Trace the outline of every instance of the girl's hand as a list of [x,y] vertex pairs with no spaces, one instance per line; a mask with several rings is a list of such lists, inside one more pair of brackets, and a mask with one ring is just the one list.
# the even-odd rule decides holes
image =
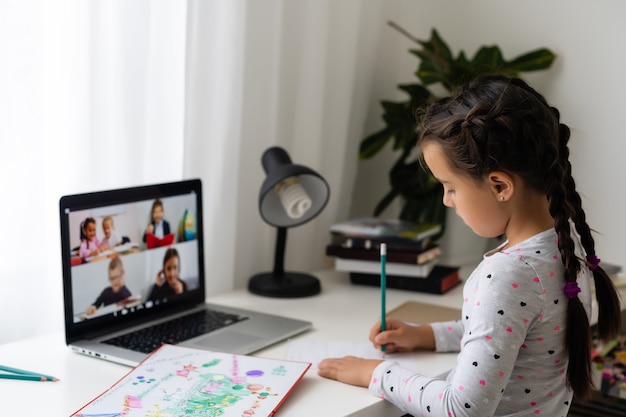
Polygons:
[[150,223],[147,227],[147,228],[146,232],[150,234],[152,234],[154,231],[154,226]]
[[327,378],[336,380],[348,384],[364,387],[368,387],[374,370],[383,360],[358,358],[353,356],[347,356],[342,358],[331,358],[325,359],[318,364],[318,375]]
[[386,345],[386,353],[413,351],[417,349],[422,349],[433,350],[435,346],[434,334],[430,325],[415,326],[389,317],[386,322],[386,331],[380,332],[380,322],[376,323],[370,330],[369,340],[373,343],[376,349],[381,350],[382,345]]
[[157,273],[156,280],[156,285],[160,287],[161,286],[162,286],[165,280],[164,278],[164,274],[163,270],[161,270]]
[[173,288],[175,292],[175,294],[182,294],[184,290],[184,288],[181,281],[179,280],[178,280],[173,284]]

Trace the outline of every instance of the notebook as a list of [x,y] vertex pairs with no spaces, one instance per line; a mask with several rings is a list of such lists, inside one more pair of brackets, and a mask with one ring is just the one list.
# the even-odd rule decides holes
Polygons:
[[76,412],[70,417],[122,417],[166,416],[171,417],[209,416],[236,417],[262,417],[273,416],[285,400],[296,387],[310,367],[310,363],[271,359],[253,356],[231,354],[164,344],[141,363],[100,395]]
[[[65,343],[75,352],[135,367],[163,342],[227,353],[248,354],[312,328],[311,322],[224,305],[205,303],[205,289],[224,278],[212,273],[203,256],[205,244],[209,247],[218,243],[205,238],[202,217],[202,186],[198,179],[63,196],[59,201],[64,300]],[[160,205],[162,219],[170,224],[173,241],[168,245],[148,248],[142,239],[152,218],[153,206]],[[114,230],[125,243],[114,247],[96,246],[105,237],[104,218],[111,218]],[[154,336],[169,328],[178,334],[158,336],[156,342],[143,340],[145,336]]]

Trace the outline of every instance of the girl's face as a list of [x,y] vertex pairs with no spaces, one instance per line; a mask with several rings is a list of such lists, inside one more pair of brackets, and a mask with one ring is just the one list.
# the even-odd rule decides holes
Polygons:
[[165,276],[166,281],[170,284],[174,283],[178,280],[179,276],[179,260],[177,256],[173,256],[166,261],[164,265],[163,269]]
[[103,222],[102,226],[105,237],[110,238],[112,229],[112,222],[109,220]]
[[162,221],[163,217],[163,208],[160,206],[155,206],[152,212],[152,217],[154,221],[158,223]]
[[89,222],[85,227],[85,234],[88,240],[92,240],[95,237],[96,233],[96,227],[95,223],[91,222]]
[[486,179],[479,182],[461,175],[452,169],[439,145],[427,142],[423,146],[424,160],[435,177],[444,187],[443,205],[454,209],[457,215],[478,235],[482,237],[496,237],[504,233],[508,221],[508,217]]

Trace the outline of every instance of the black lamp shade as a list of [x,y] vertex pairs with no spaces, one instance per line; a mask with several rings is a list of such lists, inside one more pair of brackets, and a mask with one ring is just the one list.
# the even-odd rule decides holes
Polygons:
[[[300,165],[292,164],[288,154],[281,147],[272,147],[265,151],[262,157],[262,164],[267,176],[262,185],[259,197],[259,207],[260,213],[265,222],[276,227],[293,227],[306,223],[318,215],[323,209],[328,201],[330,193],[328,184],[320,175],[310,168]],[[275,191],[275,187],[283,181],[295,177],[311,200],[311,206],[300,219],[290,217],[282,204],[278,195]]]
[[[261,216],[265,222],[277,228],[277,236],[273,271],[254,275],[249,281],[248,288],[251,292],[259,295],[284,298],[303,297],[317,294],[322,290],[318,279],[308,274],[284,271],[284,258],[287,228],[296,226],[306,223],[318,215],[329,201],[330,191],[328,184],[318,173],[307,167],[293,164],[286,151],[279,147],[273,147],[266,150],[262,157],[262,165],[267,175],[261,187],[259,198],[259,209]],[[281,201],[280,193],[285,200]]]

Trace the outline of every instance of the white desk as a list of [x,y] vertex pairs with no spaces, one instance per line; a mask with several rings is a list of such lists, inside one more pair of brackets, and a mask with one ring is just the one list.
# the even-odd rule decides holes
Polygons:
[[[35,415],[44,411],[47,415],[68,416],[105,390],[129,371],[128,367],[74,353],[66,348],[63,333],[56,333],[0,346],[0,363],[15,367],[57,376],[62,381],[55,383],[8,380],[0,380],[4,415]],[[301,340],[324,341],[346,341],[357,342],[366,341],[370,328],[379,317],[380,293],[376,287],[350,284],[348,274],[330,270],[316,273],[322,284],[322,293],[317,296],[299,299],[276,299],[257,296],[242,290],[207,298],[209,302],[232,305],[312,321],[313,329],[296,337]],[[277,416],[344,416],[383,401],[370,395],[366,388],[355,387],[319,377],[315,363],[278,411]],[[409,299],[437,305],[459,308],[462,300],[462,284],[443,295],[435,295],[391,289],[387,289],[387,308],[391,309]],[[413,353],[420,370],[427,375],[435,376],[452,368],[456,354]],[[284,358],[286,343],[280,343],[255,353],[255,355],[276,358]],[[461,276],[466,277],[462,269]]]

